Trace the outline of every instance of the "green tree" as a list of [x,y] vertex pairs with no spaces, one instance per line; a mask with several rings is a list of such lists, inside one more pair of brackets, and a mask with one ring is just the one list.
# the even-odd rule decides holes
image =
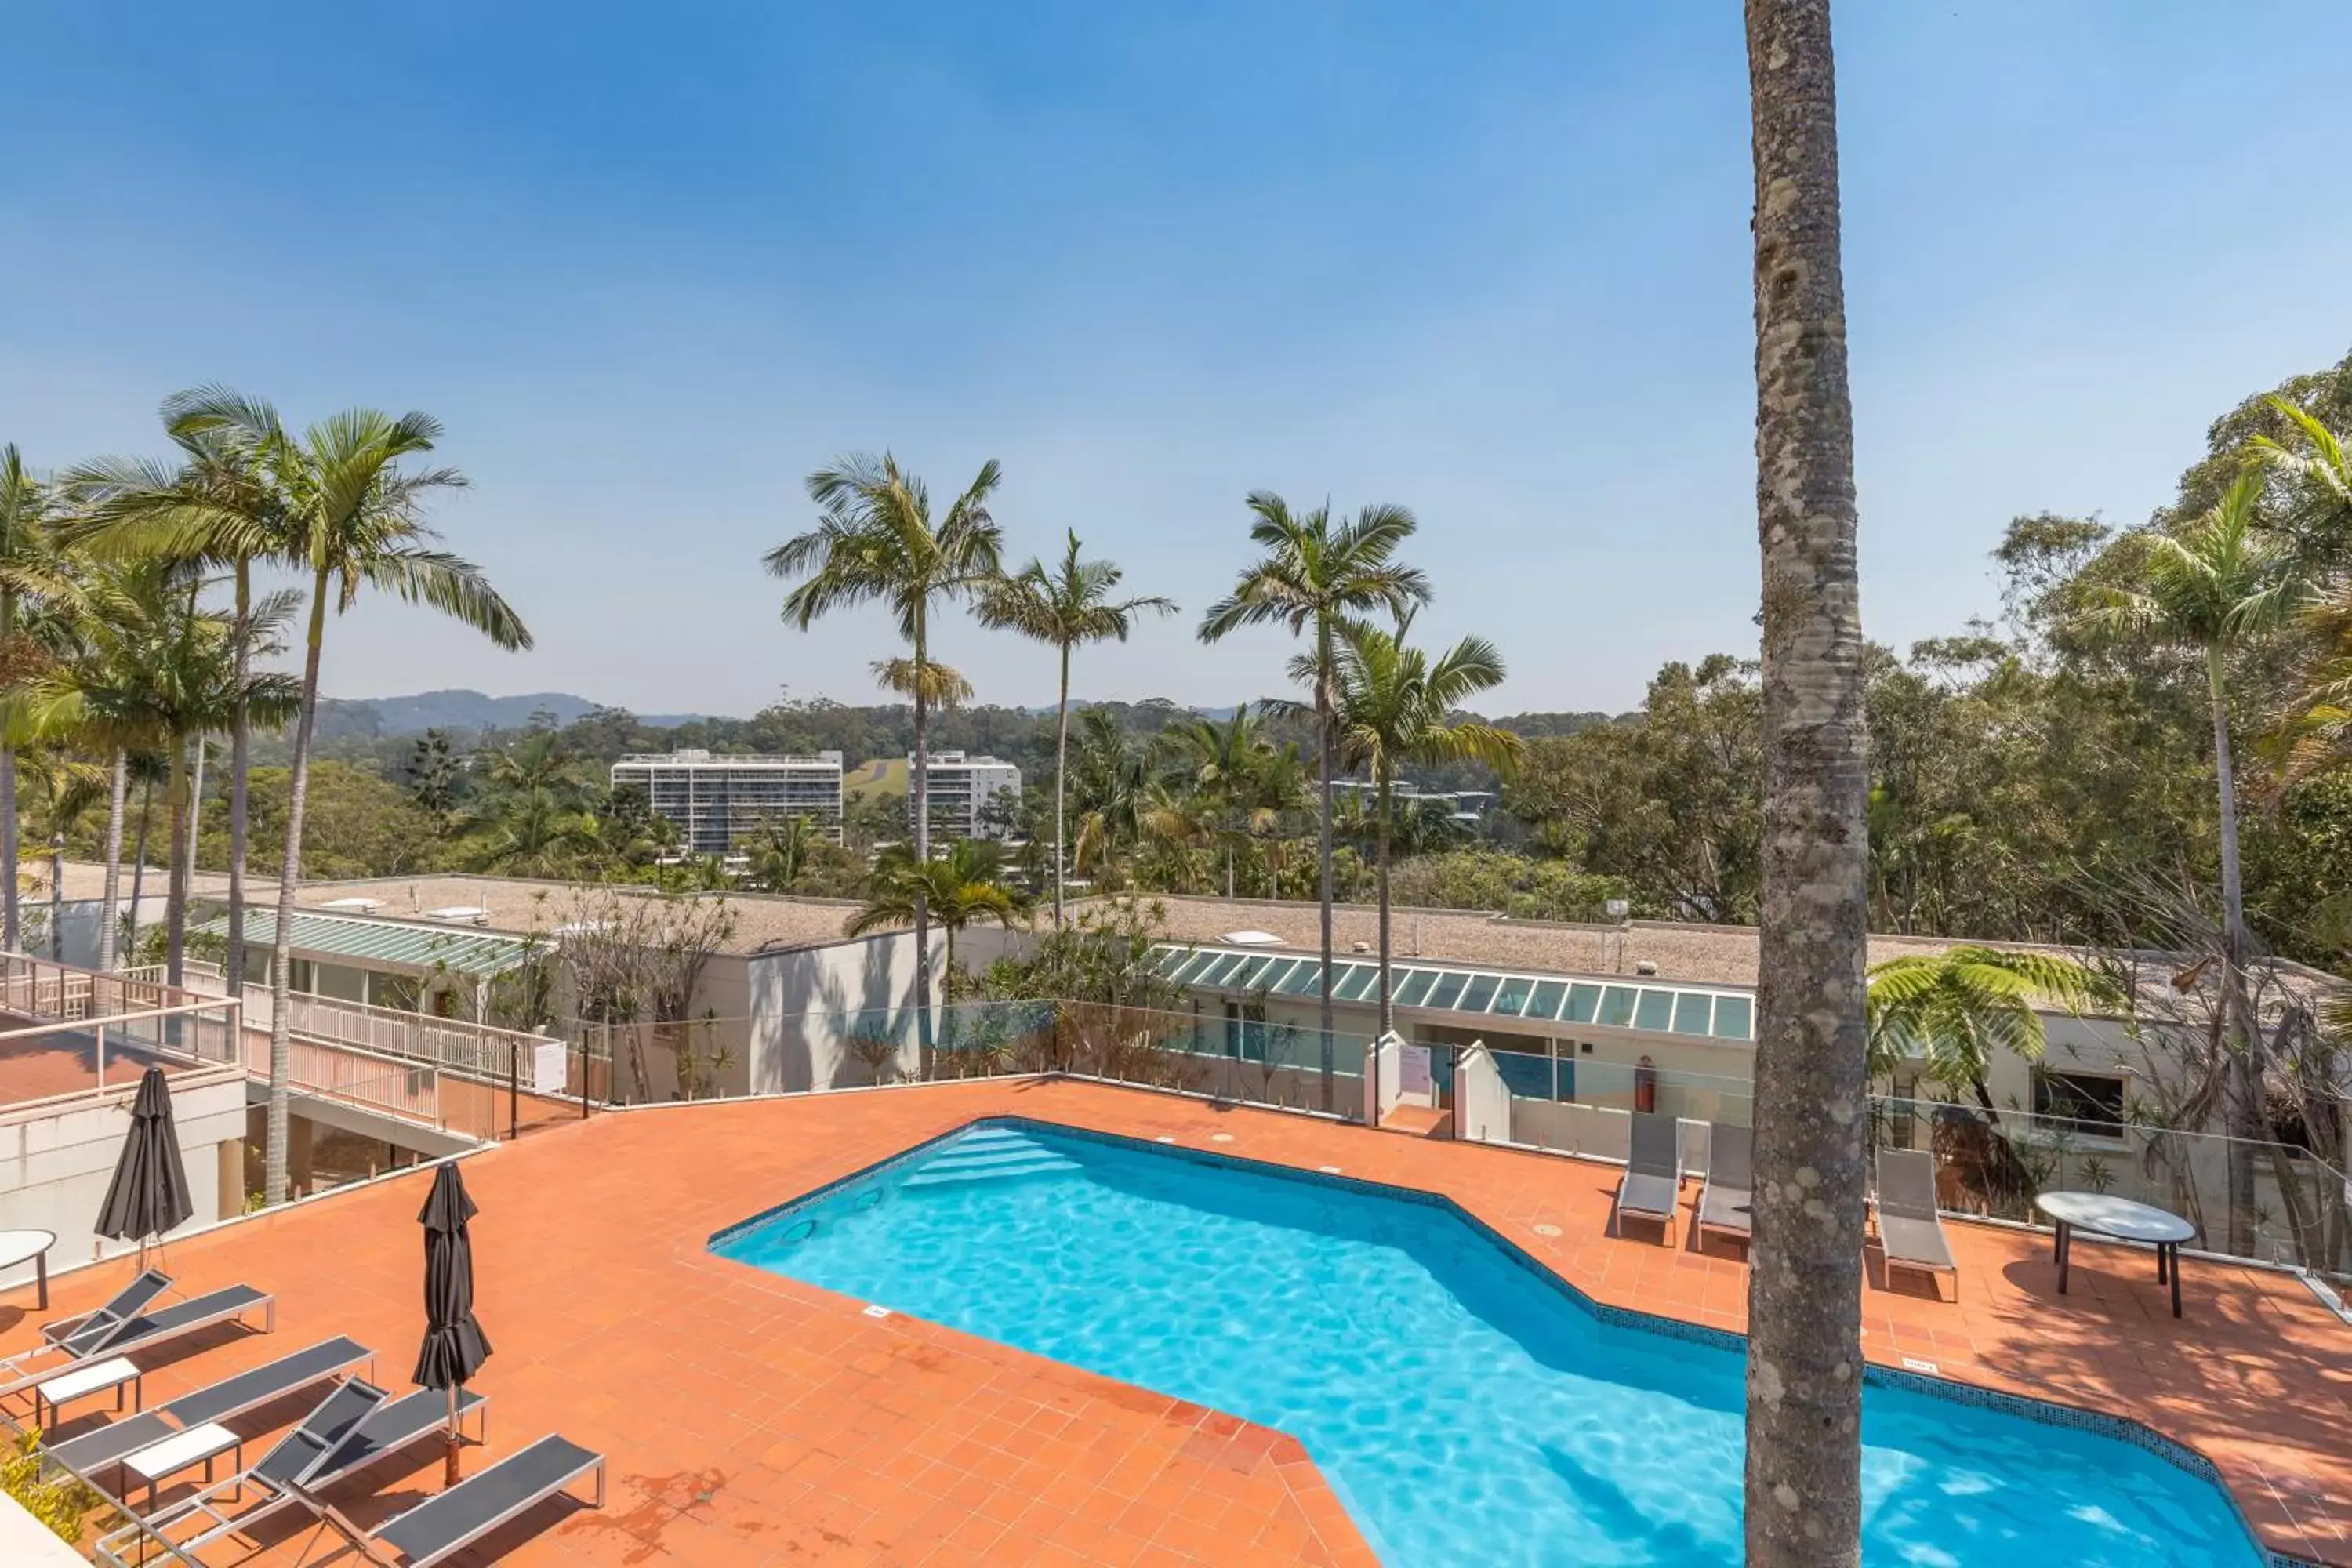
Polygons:
[[[235,689],[250,691],[252,662],[269,631],[257,611],[254,574],[258,565],[300,566],[287,496],[267,472],[262,452],[218,418],[217,404],[238,401],[220,388],[205,387],[176,395],[163,403],[160,416],[180,456],[174,464],[111,457],[79,465],[67,477],[78,512],[71,536],[95,552],[118,558],[158,557],[196,569],[226,569],[233,576]],[[249,840],[250,713],[239,709],[231,721],[228,942],[223,974],[230,995],[242,995],[246,956],[243,938]]]
[[808,815],[801,812],[787,818],[762,820],[747,846],[750,875],[761,887],[771,892],[789,892],[795,889],[827,841],[824,829]]
[[[877,601],[891,609],[910,652],[902,689],[910,696],[913,715],[910,808],[914,859],[929,860],[929,719],[933,693],[929,655],[929,623],[935,609],[981,592],[1002,574],[1002,533],[987,505],[1001,479],[1001,468],[991,459],[934,526],[927,487],[886,452],[879,458],[859,453],[809,476],[805,487],[821,511],[816,526],[767,552],[762,561],[771,575],[797,582],[783,602],[784,620],[803,631],[831,612]],[[919,1037],[927,1071],[933,1049],[929,990],[929,914],[922,880],[909,882],[919,979]]]
[[[920,858],[907,845],[883,851],[868,879],[865,904],[845,921],[844,935],[861,936],[883,930],[909,926],[925,916],[940,924],[945,941],[944,966],[952,984],[956,972],[955,944],[959,933],[972,924],[990,921],[1007,926],[1026,914],[1029,900],[1003,879],[1001,849],[987,841],[958,838],[939,857]],[[921,1056],[924,1076],[932,1076],[936,1065],[933,1047],[926,1040]]]
[[1855,563],[1857,528],[1841,250],[1835,89],[1829,0],[1748,0],[1745,12],[1752,113],[1757,489],[1761,569],[1762,846],[1755,1096],[1755,1195],[1748,1297],[1744,1530],[1748,1568],[1851,1568],[1861,1557],[1861,1265],[1867,1172],[1861,1114],[1867,1085],[1864,972],[1867,906],[1865,658]]
[[1034,559],[1017,574],[991,585],[979,603],[982,624],[1009,630],[1055,648],[1059,659],[1055,753],[1054,919],[1057,930],[1065,924],[1066,847],[1066,810],[1071,656],[1076,647],[1111,639],[1125,641],[1139,613],[1174,614],[1178,607],[1173,600],[1157,595],[1113,599],[1124,574],[1113,562],[1081,560],[1081,542],[1074,529],[1067,532],[1066,552],[1050,569],[1042,559]]
[[1402,764],[1475,761],[1503,773],[1514,766],[1525,745],[1518,736],[1478,721],[1454,717],[1471,697],[1502,683],[1504,662],[1491,642],[1467,637],[1434,659],[1403,642],[1404,627],[1393,634],[1374,626],[1352,626],[1341,642],[1335,695],[1337,751],[1341,760],[1369,769],[1375,794],[1375,860],[1377,887],[1380,1033],[1394,1030],[1391,965],[1391,842],[1394,784]]
[[1869,967],[1867,1005],[1871,1077],[1889,1080],[1903,1066],[1916,1061],[1923,1079],[1948,1089],[1970,1091],[1991,1121],[1999,1119],[1987,1082],[1993,1051],[2005,1050],[2029,1062],[2040,1062],[2047,1044],[2041,1004],[2059,1004],[2074,1013],[2125,1000],[2111,979],[2073,960],[2043,952],[2004,950],[1969,944],[1937,952],[1904,954]]
[[1150,798],[1140,820],[1146,829],[1172,843],[1198,845],[1222,853],[1225,897],[1236,896],[1235,855],[1255,849],[1256,840],[1278,830],[1284,816],[1306,805],[1303,776],[1295,750],[1278,747],[1269,739],[1263,714],[1250,704],[1238,704],[1224,721],[1199,717],[1171,725],[1158,737],[1156,746],[1171,762],[1161,776],[1166,788]]
[[2253,1241],[2253,1144],[2268,1137],[2261,1028],[2248,1012],[2242,974],[2251,954],[2240,854],[2237,785],[2231,749],[2229,668],[2232,655],[2284,623],[2303,605],[2305,590],[2287,544],[2260,523],[2261,476],[2244,473],[2212,508],[2178,534],[2147,531],[2125,535],[2108,552],[2112,571],[2084,586],[2074,625],[2095,638],[2140,637],[2200,657],[2210,708],[2219,816],[2221,897],[2226,964],[2223,1036],[2231,1042],[2231,1122],[2237,1139],[2231,1154],[2231,1249],[2244,1254]]
[[435,547],[436,535],[422,521],[423,504],[433,493],[465,483],[454,468],[404,469],[404,460],[432,450],[442,432],[436,420],[415,411],[397,417],[360,408],[331,416],[296,437],[269,405],[212,387],[176,402],[175,429],[221,444],[246,474],[270,491],[268,509],[284,525],[283,543],[308,580],[310,595],[299,713],[292,749],[285,851],[279,873],[272,973],[272,1047],[265,1154],[267,1203],[283,1202],[287,1188],[291,941],[328,605],[345,612],[370,588],[431,607],[479,631],[503,649],[529,648],[531,637],[519,616],[472,563]]
[[1244,626],[1279,625],[1307,640],[1314,670],[1313,706],[1316,716],[1319,805],[1318,855],[1320,946],[1319,1016],[1324,1110],[1331,1110],[1333,1029],[1332,966],[1334,713],[1340,635],[1345,623],[1382,608],[1398,619],[1431,596],[1425,574],[1395,560],[1396,552],[1417,527],[1412,512],[1398,505],[1377,505],[1362,510],[1353,521],[1335,523],[1328,505],[1297,515],[1279,495],[1262,490],[1248,497],[1252,542],[1263,553],[1240,574],[1231,593],[1210,607],[1199,630],[1202,641],[1213,643]]
[[[21,686],[27,654],[20,640],[22,614],[28,602],[37,604],[53,578],[57,500],[54,489],[27,468],[16,444],[0,445],[0,690]],[[20,952],[19,863],[20,856],[16,752],[22,739],[13,715],[0,715],[0,948]]]

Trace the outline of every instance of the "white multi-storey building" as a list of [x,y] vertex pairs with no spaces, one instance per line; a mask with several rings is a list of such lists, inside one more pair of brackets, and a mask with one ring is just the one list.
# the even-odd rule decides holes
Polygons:
[[646,790],[652,813],[677,824],[684,835],[686,847],[694,854],[722,855],[765,822],[782,822],[802,815],[810,817],[837,844],[842,837],[843,759],[840,752],[823,752],[811,756],[717,755],[704,749],[687,749],[667,753],[625,756],[611,766],[611,786],[636,785]]
[[[971,757],[959,751],[929,752],[927,794],[929,824],[933,842],[953,838],[1002,837],[1001,830],[987,821],[989,801],[999,795],[1019,796],[1022,782],[1018,767],[990,756]],[[913,754],[909,752],[909,792],[913,789]]]

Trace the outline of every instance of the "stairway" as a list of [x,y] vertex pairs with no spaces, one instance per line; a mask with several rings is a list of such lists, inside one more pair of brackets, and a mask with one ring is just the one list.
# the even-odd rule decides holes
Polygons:
[[905,1188],[940,1187],[1020,1178],[1077,1170],[1078,1163],[1024,1133],[1008,1129],[982,1129],[958,1141],[951,1149],[923,1162],[917,1173],[904,1180]]

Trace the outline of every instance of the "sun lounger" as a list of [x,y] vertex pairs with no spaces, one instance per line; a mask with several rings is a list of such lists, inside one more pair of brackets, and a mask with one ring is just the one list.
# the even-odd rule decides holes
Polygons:
[[317,1383],[373,1360],[373,1352],[346,1338],[336,1338],[197,1390],[157,1408],[42,1449],[43,1460],[104,1491],[97,1481],[118,1468],[126,1458],[195,1426],[226,1421],[291,1395]]
[[106,1303],[91,1312],[43,1326],[42,1336],[45,1343],[64,1349],[79,1359],[104,1348],[108,1341],[172,1288],[172,1279],[157,1270],[146,1270],[139,1275]]
[[1958,1274],[1940,1221],[1936,1197],[1934,1156],[1920,1151],[1884,1150],[1877,1155],[1877,1226],[1888,1270],[1903,1268],[1930,1275]]
[[242,1283],[161,1307],[152,1303],[171,1280],[151,1270],[99,1311],[44,1328],[45,1344],[0,1363],[0,1395],[15,1394],[71,1366],[100,1356],[115,1356],[154,1347],[222,1323],[239,1320],[258,1307],[264,1312],[264,1332],[274,1330],[274,1297]]
[[[296,1503],[318,1510],[312,1494],[330,1489],[372,1464],[446,1430],[449,1400],[443,1391],[420,1389],[394,1400],[372,1384],[353,1378],[339,1384],[305,1420],[244,1472],[214,1484],[120,1533],[120,1544],[128,1552],[142,1536],[186,1553],[222,1538],[239,1534]],[[483,1411],[478,1441],[487,1438],[487,1395],[460,1391],[458,1419]],[[258,1499],[247,1504],[243,1493],[253,1488]],[[224,1510],[233,1498],[238,1504],[232,1512]]]
[[1710,1124],[1707,1171],[1699,1203],[1698,1226],[1702,1237],[1712,1231],[1747,1241],[1752,1238],[1752,1128],[1717,1122]]
[[551,1434],[393,1519],[372,1532],[360,1531],[335,1509],[325,1509],[325,1515],[368,1560],[393,1568],[428,1568],[557,1495],[593,1471],[597,1479],[593,1507],[603,1508],[605,1499],[605,1458]]
[[1677,1119],[1670,1115],[1638,1111],[1631,1114],[1630,1159],[1616,1198],[1615,1213],[1622,1234],[1624,1219],[1633,1217],[1654,1221],[1663,1226],[1666,1244],[1673,1244],[1682,1168]]

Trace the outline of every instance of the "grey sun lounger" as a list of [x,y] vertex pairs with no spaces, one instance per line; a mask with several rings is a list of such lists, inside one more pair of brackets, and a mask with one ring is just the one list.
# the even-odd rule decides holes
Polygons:
[[1713,1231],[1746,1241],[1752,1238],[1753,1131],[1748,1127],[1716,1122],[1710,1124],[1707,1169],[1699,1205],[1697,1224],[1702,1236]]
[[258,1307],[264,1311],[264,1332],[274,1330],[274,1297],[243,1283],[161,1307],[152,1303],[171,1283],[168,1278],[150,1270],[97,1312],[44,1327],[45,1344],[0,1363],[0,1395],[16,1394],[77,1363],[160,1345],[210,1327],[240,1319]]
[[605,1458],[551,1434],[387,1521],[373,1532],[360,1531],[335,1509],[324,1509],[325,1515],[368,1560],[393,1568],[428,1568],[555,1496],[592,1471],[597,1479],[593,1507],[602,1508],[605,1500]]
[[[443,1391],[420,1389],[397,1398],[362,1380],[350,1379],[339,1384],[307,1417],[247,1469],[214,1484],[121,1533],[123,1549],[134,1548],[142,1535],[184,1553],[246,1530],[295,1504],[320,1510],[311,1494],[334,1486],[377,1461],[446,1430],[449,1401]],[[457,1406],[459,1421],[487,1405],[487,1395],[461,1389]],[[242,1497],[247,1486],[259,1495],[248,1505]],[[240,1504],[232,1513],[222,1507],[234,1496]],[[487,1440],[486,1411],[477,1440]]]
[[1631,1114],[1630,1158],[1615,1200],[1614,1211],[1622,1235],[1623,1222],[1628,1216],[1654,1221],[1663,1226],[1666,1244],[1673,1244],[1682,1169],[1678,1121],[1671,1115],[1637,1111]]
[[133,1454],[195,1426],[227,1420],[282,1399],[360,1364],[373,1363],[373,1352],[347,1338],[338,1337],[197,1390],[151,1411],[137,1415],[42,1449],[44,1463],[62,1468],[103,1492],[97,1481]]
[[1879,1236],[1889,1271],[1900,1267],[1930,1275],[1957,1274],[1957,1268],[1941,1226],[1935,1192],[1936,1171],[1933,1154],[1922,1151],[1884,1150],[1878,1153],[1876,1207]]

